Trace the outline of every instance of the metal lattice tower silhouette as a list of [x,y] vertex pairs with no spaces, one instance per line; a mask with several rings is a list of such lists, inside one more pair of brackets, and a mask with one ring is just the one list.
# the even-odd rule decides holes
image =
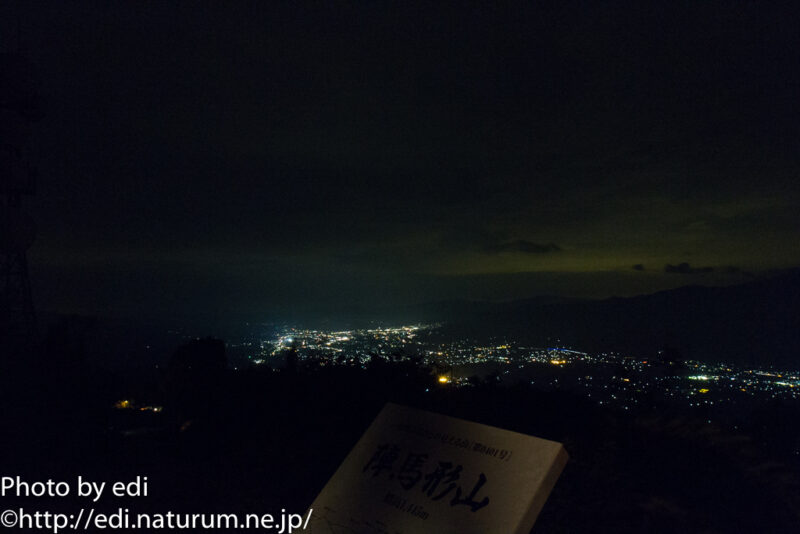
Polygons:
[[22,199],[35,193],[36,172],[29,164],[25,154],[30,123],[39,118],[39,103],[33,71],[20,56],[4,54],[0,56],[0,69],[4,73],[0,78],[0,340],[9,346],[21,347],[30,343],[36,335],[36,322],[26,253],[35,239],[35,226],[31,217],[22,211]]
[[[0,331],[4,337],[22,341],[31,339],[35,335],[36,325],[27,260],[27,250],[33,242],[35,230],[32,220],[21,209],[21,200],[23,195],[34,194],[34,173],[30,168],[27,183],[20,183],[14,180],[14,170],[13,157],[3,157],[3,165],[1,171],[3,173],[2,202],[2,235],[0,239]],[[8,147],[4,147],[0,150],[7,151]]]

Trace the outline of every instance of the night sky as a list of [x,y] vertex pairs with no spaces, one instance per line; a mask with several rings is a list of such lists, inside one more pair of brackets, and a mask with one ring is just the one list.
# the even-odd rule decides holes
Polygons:
[[444,299],[513,299],[543,294],[588,297],[640,294],[690,284],[730,284],[800,264],[800,21],[794,12],[757,2],[520,3],[501,8],[490,3],[374,3],[320,4],[257,2],[58,2],[5,2],[0,13],[0,43],[5,53],[19,45],[38,73],[44,116],[33,127],[27,151],[39,171],[38,195],[25,201],[40,230],[29,257],[38,308],[98,314],[170,315],[198,313],[260,315],[382,307]]

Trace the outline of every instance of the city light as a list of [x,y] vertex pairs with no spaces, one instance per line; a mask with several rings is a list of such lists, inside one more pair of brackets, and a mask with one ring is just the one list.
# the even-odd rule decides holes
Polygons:
[[[732,409],[738,402],[751,402],[755,399],[800,399],[800,375],[799,371],[743,368],[726,363],[711,364],[688,360],[677,366],[665,367],[661,360],[614,352],[591,353],[578,350],[558,340],[559,345],[530,346],[504,336],[487,337],[481,341],[468,338],[450,338],[436,335],[443,328],[439,323],[408,326],[328,331],[286,327],[267,336],[240,342],[239,346],[248,347],[246,360],[241,362],[242,366],[264,366],[280,373],[285,366],[289,345],[295,348],[299,366],[326,368],[341,366],[364,370],[376,362],[415,364],[433,369],[435,383],[456,388],[473,387],[482,380],[486,383],[512,385],[523,381],[538,389],[576,393],[604,406],[629,411],[651,408],[654,400],[691,408],[706,406],[722,411]],[[714,388],[701,387],[713,382]]]

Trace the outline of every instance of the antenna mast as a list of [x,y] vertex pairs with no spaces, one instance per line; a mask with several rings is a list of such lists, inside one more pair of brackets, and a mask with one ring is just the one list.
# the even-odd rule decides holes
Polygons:
[[1,54],[0,59],[0,105],[0,344],[19,350],[30,347],[36,335],[36,323],[26,254],[35,239],[35,226],[32,218],[22,211],[22,199],[35,193],[36,172],[30,165],[26,156],[27,141],[30,124],[40,117],[39,97],[35,77],[27,61],[17,54]]

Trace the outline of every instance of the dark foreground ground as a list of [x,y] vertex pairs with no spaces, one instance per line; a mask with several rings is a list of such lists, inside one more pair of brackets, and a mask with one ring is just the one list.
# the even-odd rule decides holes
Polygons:
[[[532,532],[707,532],[796,532],[800,521],[800,475],[787,459],[763,447],[755,435],[733,434],[699,421],[653,413],[630,416],[609,411],[572,396],[485,384],[469,388],[437,387],[426,370],[405,364],[384,364],[365,371],[339,367],[277,372],[171,368],[151,380],[103,373],[83,365],[32,366],[5,370],[2,381],[2,476],[19,476],[27,480],[74,480],[79,475],[98,481],[130,480],[139,475],[148,476],[150,491],[148,498],[128,499],[104,498],[96,509],[126,507],[135,512],[274,513],[281,509],[302,514],[387,400],[562,442],[571,457]],[[25,507],[72,513],[88,503],[83,499],[5,499],[2,508]],[[161,413],[112,409],[114,401],[127,396],[165,406]],[[771,425],[792,425],[789,414]]]

